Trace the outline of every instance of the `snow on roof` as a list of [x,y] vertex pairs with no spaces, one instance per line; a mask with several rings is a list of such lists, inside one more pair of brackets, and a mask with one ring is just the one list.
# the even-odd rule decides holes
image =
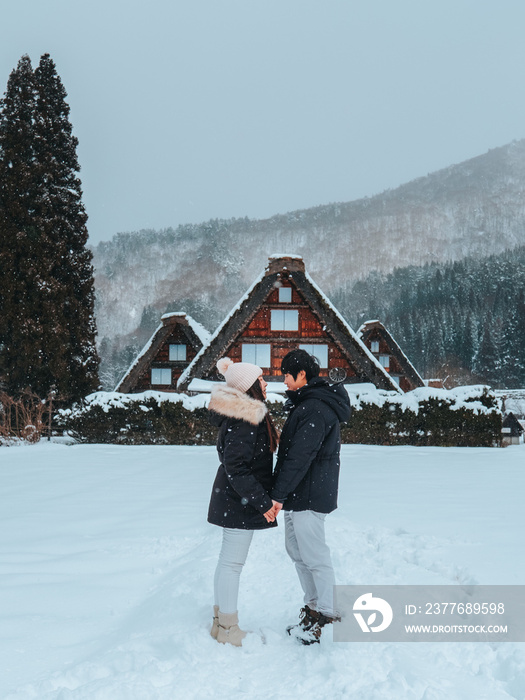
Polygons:
[[161,316],[161,321],[174,317],[182,317],[186,319],[189,325],[195,333],[203,345],[207,343],[211,335],[209,331],[201,324],[198,322],[191,316],[185,312],[179,311],[172,312],[166,313]]
[[357,332],[359,334],[361,334],[363,331],[366,325],[374,323],[380,323],[379,319],[371,319],[373,320],[368,320],[362,323]]
[[203,325],[196,321],[190,316],[186,314],[186,317],[190,326],[201,342],[203,346],[206,345],[211,337],[211,334]]
[[283,253],[281,254],[276,254],[270,255],[268,256],[270,260],[278,259],[283,258],[297,259],[301,260],[303,259],[302,255],[292,254]]

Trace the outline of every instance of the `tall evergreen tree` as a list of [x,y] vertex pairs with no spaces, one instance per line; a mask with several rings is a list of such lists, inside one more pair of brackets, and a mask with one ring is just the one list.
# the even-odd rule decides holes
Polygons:
[[490,385],[498,385],[498,379],[500,360],[500,356],[497,341],[494,336],[493,319],[490,311],[486,316],[481,332],[482,333],[478,349],[473,360],[473,368],[474,372],[485,379]]
[[459,333],[458,346],[458,354],[460,359],[465,367],[470,369],[472,366],[475,350],[475,343],[474,341],[475,333],[473,325],[472,314],[467,310],[467,314]]
[[510,388],[519,388],[525,386],[525,305],[524,290],[520,289],[512,311],[507,317],[502,332],[501,369],[501,376],[505,387]]
[[[3,248],[11,249],[16,259],[14,268],[18,301],[10,326],[3,331],[0,352],[0,369],[9,390],[15,393],[27,387],[44,396],[54,384],[62,400],[78,399],[98,386],[98,358],[95,345],[94,286],[91,252],[86,248],[87,238],[86,215],[82,202],[81,184],[77,174],[80,170],[76,154],[77,139],[73,136],[65,90],[49,55],[45,54],[36,70],[31,75],[29,58],[23,57],[16,72],[22,74],[30,85],[27,91],[32,100],[14,102],[12,95],[20,95],[20,89],[10,80],[0,119],[0,182],[5,176],[13,181],[13,186],[0,200],[2,219],[6,221]],[[18,168],[18,111],[26,116],[28,137],[27,173],[25,177],[31,184],[21,224],[10,214],[21,178],[9,172]],[[6,109],[12,101],[16,109]]]
[[513,323],[516,331],[515,346],[515,351],[516,363],[518,367],[518,386],[525,387],[525,287],[522,287],[519,291],[516,306],[514,319]]
[[34,225],[34,213],[38,184],[35,172],[34,139],[34,116],[36,101],[33,70],[28,56],[23,56],[9,78],[5,95],[0,102],[0,335],[0,376],[5,387],[12,392],[28,386],[40,359],[31,349],[40,348],[41,342],[38,318],[33,317],[31,304],[37,297],[40,284],[37,256],[39,247],[38,232]]

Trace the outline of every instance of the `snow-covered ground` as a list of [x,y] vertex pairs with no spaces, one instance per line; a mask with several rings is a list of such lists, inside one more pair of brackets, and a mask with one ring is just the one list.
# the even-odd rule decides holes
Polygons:
[[[207,502],[217,463],[214,448],[167,446],[71,446],[43,443],[34,446],[0,448],[0,699],[7,700],[164,700],[220,698],[278,699],[297,698],[376,700],[494,700],[525,699],[525,644],[459,643],[334,643],[327,633],[319,646],[299,647],[284,632],[285,625],[295,620],[302,600],[295,572],[284,550],[283,528],[256,533],[241,582],[240,615],[243,628],[265,631],[266,645],[258,635],[249,635],[242,649],[217,644],[208,634],[212,596],[212,579],[220,543],[220,530],[206,523]],[[344,445],[339,508],[326,522],[339,583],[446,584],[467,582],[485,584],[525,584],[524,538],[525,449],[375,447]]]

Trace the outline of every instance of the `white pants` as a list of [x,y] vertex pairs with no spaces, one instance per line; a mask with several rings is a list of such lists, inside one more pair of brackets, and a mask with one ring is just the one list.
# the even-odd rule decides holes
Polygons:
[[333,600],[333,588],[335,584],[335,577],[329,548],[325,541],[324,523],[326,514],[308,510],[306,511],[285,511],[284,515],[285,525],[285,543],[287,552],[295,564],[298,575],[304,594],[304,602],[311,608],[331,617],[335,616]]
[[221,613],[232,613],[237,612],[239,585],[240,575],[248,554],[254,531],[250,530],[223,528],[223,537],[221,550],[214,578],[214,593],[215,605],[218,605]]

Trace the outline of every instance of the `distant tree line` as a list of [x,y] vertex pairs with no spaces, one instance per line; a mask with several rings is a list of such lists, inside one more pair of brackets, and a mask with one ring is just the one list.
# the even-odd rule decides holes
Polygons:
[[386,325],[422,376],[449,377],[450,383],[486,382],[496,388],[525,388],[525,247],[519,247],[501,254],[480,259],[465,259],[454,263],[401,268],[386,276],[374,273],[347,289],[341,288],[332,297],[334,303],[356,329],[367,319],[379,319]]

